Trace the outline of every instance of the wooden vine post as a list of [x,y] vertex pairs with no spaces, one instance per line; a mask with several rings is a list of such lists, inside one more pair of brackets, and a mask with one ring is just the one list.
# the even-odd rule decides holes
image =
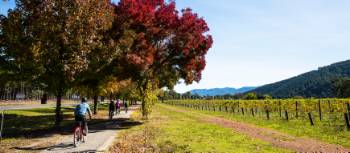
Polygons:
[[312,117],[311,111],[310,113],[309,111],[308,115],[310,122],[311,126],[315,125],[314,124]]
[[321,100],[318,100],[318,110],[320,122],[322,119],[322,115],[321,104]]
[[349,102],[346,103],[347,107],[347,110],[348,118],[350,118],[350,106]]
[[266,109],[266,115],[268,121],[270,118],[269,111],[270,110]]
[[344,113],[345,125],[346,123],[347,130],[350,130],[350,126],[349,121],[348,113]]
[[279,114],[282,119],[282,112],[281,103],[280,99],[278,103],[279,105]]
[[270,118],[269,110],[267,105],[267,101],[265,101],[265,107],[266,117],[268,121]]
[[298,101],[295,101],[295,110],[296,112],[295,117],[298,118]]

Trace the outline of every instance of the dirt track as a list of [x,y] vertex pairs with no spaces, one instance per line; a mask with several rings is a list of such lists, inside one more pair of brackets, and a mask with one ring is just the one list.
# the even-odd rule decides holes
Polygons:
[[[312,139],[295,137],[290,135],[286,134],[270,129],[258,127],[250,124],[239,122],[234,121],[222,118],[198,113],[199,114],[198,119],[202,121],[219,125],[223,127],[230,128],[237,132],[245,134],[251,137],[259,139],[270,143],[277,147],[285,148],[291,150],[298,152],[317,153],[346,153],[350,152],[350,149],[337,145],[327,143]],[[169,108],[175,111],[185,113],[190,113],[187,111],[174,108]]]

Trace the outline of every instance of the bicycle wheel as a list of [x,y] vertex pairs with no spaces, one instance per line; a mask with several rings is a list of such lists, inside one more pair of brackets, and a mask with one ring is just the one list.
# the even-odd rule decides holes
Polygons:
[[86,128],[85,130],[81,130],[81,142],[84,143],[86,138],[86,133],[87,135],[86,131],[87,133]]
[[73,136],[73,142],[74,146],[78,146],[79,142],[80,143],[82,136],[82,131],[80,127],[78,126],[74,129]]
[[88,133],[88,125],[86,124],[84,128],[84,134],[85,132],[84,136],[86,136]]
[[81,125],[81,142],[84,143],[86,142],[88,133],[88,127],[87,122],[85,125]]

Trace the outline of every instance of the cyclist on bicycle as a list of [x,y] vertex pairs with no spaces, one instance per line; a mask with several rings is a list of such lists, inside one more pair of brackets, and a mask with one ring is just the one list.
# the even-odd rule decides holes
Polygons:
[[83,128],[84,128],[83,131],[84,135],[86,135],[86,132],[88,132],[84,130],[88,128],[87,127],[86,114],[88,113],[90,119],[90,121],[92,117],[90,108],[85,98],[82,98],[82,99],[81,103],[76,106],[74,114],[75,114],[75,120],[77,123],[82,122]]

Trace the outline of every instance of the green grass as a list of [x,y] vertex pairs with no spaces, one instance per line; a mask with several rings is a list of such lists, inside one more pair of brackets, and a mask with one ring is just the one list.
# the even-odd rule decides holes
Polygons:
[[[266,152],[270,153],[277,152],[289,152],[289,151],[274,147],[270,144],[235,132],[231,129],[225,128],[212,124],[200,122],[197,115],[193,114],[187,114],[176,112],[163,105],[155,105],[152,115],[148,121],[146,121],[144,125],[132,128],[123,132],[123,134],[132,135],[136,133],[142,134],[144,138],[137,138],[147,140],[153,150],[149,152],[154,152],[158,150],[160,152],[232,152],[239,153]],[[134,142],[129,142],[131,143],[135,146]]]
[[[55,117],[55,108],[36,108],[38,109],[18,110],[11,110],[5,111],[4,130],[4,134],[5,138],[18,137],[29,137],[34,136],[41,133],[46,132],[54,127]],[[63,120],[62,125],[64,127],[73,123],[73,122],[70,118],[74,117],[73,116],[73,108],[65,107],[62,110],[64,114],[64,119],[66,120]]]
[[272,129],[295,136],[300,137],[304,137],[316,139],[324,141],[329,143],[342,145],[343,146],[350,147],[350,131],[343,130],[343,126],[338,129],[324,124],[326,122],[320,122],[316,117],[314,120],[316,126],[311,126],[308,119],[292,119],[288,121],[281,119],[277,113],[270,114],[272,119],[268,120],[266,118],[266,114],[262,112],[262,113],[257,116],[253,117],[250,112],[246,112],[243,116],[241,112],[232,114],[234,113],[220,112],[219,111],[213,112],[214,111],[197,110],[189,108],[181,107],[176,107],[184,110],[188,110],[194,113],[201,114],[211,115],[228,119],[236,121],[250,123],[258,126]]
[[[23,115],[26,116],[38,116],[47,115],[51,115],[55,114],[55,108],[34,108],[36,109],[32,109],[16,110],[8,110],[4,112],[7,114]],[[72,114],[73,107],[63,107],[61,108],[64,113],[67,113]]]

